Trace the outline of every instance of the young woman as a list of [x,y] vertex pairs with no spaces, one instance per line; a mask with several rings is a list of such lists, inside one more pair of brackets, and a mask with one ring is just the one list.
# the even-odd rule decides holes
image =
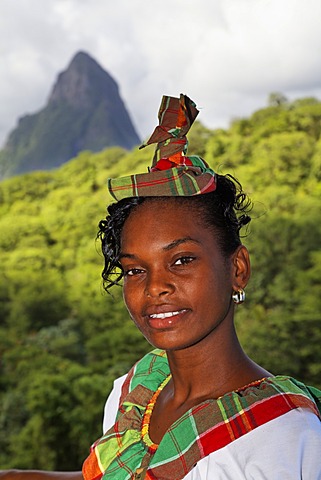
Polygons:
[[274,376],[247,357],[238,340],[233,321],[235,306],[245,300],[244,290],[250,277],[249,253],[240,240],[240,228],[251,220],[247,212],[251,204],[233,177],[216,175],[200,157],[186,157],[186,133],[198,112],[188,97],[182,95],[179,99],[164,96],[159,115],[160,123],[148,142],[158,144],[151,172],[109,181],[109,190],[118,202],[109,206],[107,218],[99,224],[105,263],[103,275],[106,289],[123,279],[124,300],[131,317],[146,338],[156,349],[135,365],[128,375],[117,381],[106,407],[105,434],[93,447],[91,454],[84,464],[83,473],[85,479],[184,479],[188,480],[239,479],[321,479],[321,426],[317,395],[302,384],[285,376]]
[[248,251],[240,240],[240,229],[251,220],[248,214],[250,203],[238,183],[231,176],[216,175],[200,157],[186,157],[186,133],[198,113],[194,104],[188,97],[182,95],[179,99],[164,96],[159,115],[160,123],[148,142],[158,144],[151,172],[109,181],[109,190],[118,202],[108,206],[108,217],[99,224],[105,263],[103,274],[106,289],[122,281],[124,300],[133,321],[155,349],[136,364],[128,374],[117,380],[105,407],[104,436],[94,444],[90,455],[84,463],[83,474],[85,480],[103,479],[118,480],[136,479],[179,480],[234,480],[321,479],[321,426],[318,406],[321,394],[286,376],[275,376],[248,358],[238,340],[233,321],[235,306],[245,300],[245,288],[250,278],[250,264]]

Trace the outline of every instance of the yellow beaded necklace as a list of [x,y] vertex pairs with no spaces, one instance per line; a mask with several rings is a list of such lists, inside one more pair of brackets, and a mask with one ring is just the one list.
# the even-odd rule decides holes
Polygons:
[[149,433],[150,421],[153,410],[158,397],[161,392],[167,384],[171,378],[171,375],[168,375],[165,379],[160,385],[153,395],[146,408],[143,418],[142,423],[141,434],[141,438],[144,443],[148,448],[149,454],[154,454],[158,447],[158,444],[155,444],[150,438]]

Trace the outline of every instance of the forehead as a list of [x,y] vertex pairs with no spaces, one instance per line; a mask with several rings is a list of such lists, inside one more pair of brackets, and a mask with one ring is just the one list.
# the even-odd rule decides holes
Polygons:
[[178,216],[182,220],[181,224],[187,227],[195,221],[197,214],[192,206],[188,201],[182,202],[179,201],[170,197],[168,198],[153,198],[145,200],[143,203],[134,208],[125,222],[124,227],[128,227],[129,224],[132,227],[137,224],[156,223],[163,226],[170,227],[172,223],[176,224]]
[[125,222],[122,232],[121,239],[121,246],[122,250],[136,248],[137,244],[145,245],[168,244],[180,238],[184,238],[191,237],[198,241],[207,243],[215,240],[213,231],[203,225],[201,218],[201,212],[197,209],[188,201],[181,202],[171,198],[148,200],[134,208]]

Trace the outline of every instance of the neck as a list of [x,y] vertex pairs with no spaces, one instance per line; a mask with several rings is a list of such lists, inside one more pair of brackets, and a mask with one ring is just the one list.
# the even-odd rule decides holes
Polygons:
[[172,380],[168,387],[171,387],[171,396],[179,403],[183,403],[187,401],[196,402],[203,399],[212,398],[217,398],[226,393],[242,387],[247,384],[260,379],[271,374],[257,365],[246,355],[241,346],[238,339],[233,324],[228,335],[226,335],[223,328],[221,333],[217,331],[215,337],[215,343],[211,338],[203,339],[201,343],[181,350],[167,352],[169,364],[172,375]]

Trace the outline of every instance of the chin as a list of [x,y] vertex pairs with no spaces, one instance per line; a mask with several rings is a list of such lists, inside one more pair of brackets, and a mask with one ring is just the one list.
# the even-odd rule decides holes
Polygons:
[[164,335],[159,335],[145,336],[146,340],[155,348],[161,349],[164,350],[176,350],[184,347],[181,340],[177,338],[169,338],[169,335],[167,331]]
[[170,352],[171,351],[177,351],[186,349],[193,346],[194,345],[199,342],[191,342],[187,341],[185,342],[180,338],[171,338],[173,339],[168,338],[168,333],[166,333],[167,338],[155,338],[155,336],[152,337],[154,338],[147,338],[145,337],[148,342],[155,348],[156,348]]

